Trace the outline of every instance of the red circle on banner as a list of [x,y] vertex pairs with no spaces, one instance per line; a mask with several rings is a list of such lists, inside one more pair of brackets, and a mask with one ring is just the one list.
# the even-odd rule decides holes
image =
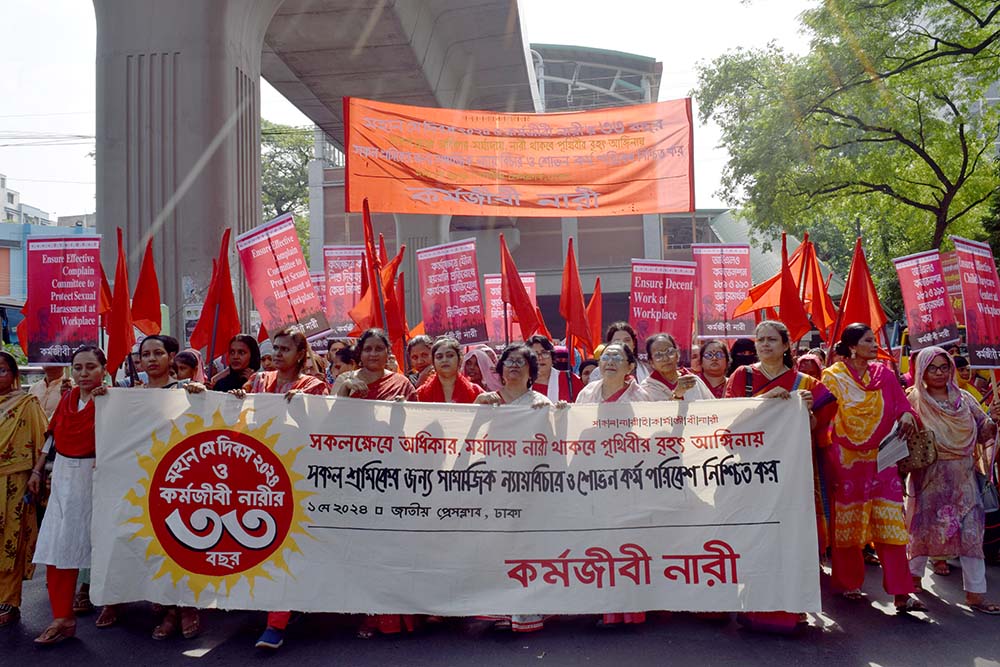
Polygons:
[[291,481],[282,462],[267,445],[246,434],[228,430],[207,430],[187,437],[175,446],[161,459],[151,479],[148,503],[150,521],[163,551],[180,567],[192,573],[211,576],[225,576],[246,571],[264,562],[281,547],[290,529],[294,513],[294,500]]

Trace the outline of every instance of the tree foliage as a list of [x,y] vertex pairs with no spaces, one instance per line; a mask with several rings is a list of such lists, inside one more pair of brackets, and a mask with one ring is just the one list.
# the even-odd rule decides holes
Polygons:
[[755,229],[807,231],[829,238],[833,229],[851,240],[860,229],[879,287],[896,286],[890,258],[942,245],[948,233],[983,238],[982,218],[999,178],[993,168],[1000,116],[997,106],[984,103],[988,87],[1000,78],[1000,5],[974,0],[825,0],[799,17],[810,40],[808,54],[793,55],[773,44],[758,50],[735,49],[700,68],[696,96],[702,121],[714,119],[722,129],[722,143],[731,155],[723,175],[723,197],[740,208]]
[[287,213],[294,214],[296,229],[307,263],[309,259],[309,225],[308,221],[309,195],[308,166],[313,154],[313,135],[309,130],[270,122],[261,118],[261,183],[264,220],[268,220]]

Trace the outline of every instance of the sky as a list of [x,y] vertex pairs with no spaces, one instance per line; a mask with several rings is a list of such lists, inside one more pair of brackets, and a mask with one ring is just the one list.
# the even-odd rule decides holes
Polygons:
[[[95,120],[95,22],[92,2],[85,0],[0,0],[0,82],[0,174],[7,175],[8,187],[21,193],[21,201],[48,212],[51,217],[93,212],[95,208],[94,146]],[[808,41],[799,31],[798,14],[816,3],[808,0],[703,0],[697,3],[666,0],[519,0],[528,42],[577,45],[628,52],[655,58],[663,64],[660,101],[686,97],[697,84],[696,63],[709,61],[731,49],[761,47],[772,40],[789,51],[804,52]],[[717,192],[727,153],[718,147],[720,131],[712,124],[695,126],[695,165],[696,203],[701,209],[725,206]],[[309,120],[264,81],[261,102],[262,115],[271,121],[298,126],[309,125]]]

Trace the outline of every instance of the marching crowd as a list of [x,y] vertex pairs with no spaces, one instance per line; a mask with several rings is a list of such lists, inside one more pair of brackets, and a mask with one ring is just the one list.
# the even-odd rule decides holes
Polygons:
[[[986,599],[986,556],[996,560],[1000,540],[987,525],[987,509],[994,510],[988,482],[995,458],[1000,402],[956,350],[928,347],[915,354],[905,376],[881,353],[872,330],[864,324],[848,325],[833,349],[795,350],[785,325],[774,320],[759,323],[753,339],[703,341],[692,349],[689,367],[682,367],[680,347],[670,335],[660,333],[640,342],[627,322],[611,324],[593,357],[574,365],[569,351],[540,334],[498,350],[486,345],[465,349],[454,339],[418,336],[407,342],[405,366],[393,356],[385,331],[370,328],[356,341],[332,340],[322,356],[296,330],[283,330],[261,344],[245,333],[231,339],[224,366],[207,376],[198,351],[180,350],[176,338],[160,335],[146,336],[134,351],[135,372],[117,381],[117,387],[227,392],[238,398],[255,393],[330,395],[370,400],[562,407],[569,403],[717,400],[739,397],[786,399],[798,392],[809,412],[819,559],[829,559],[833,586],[848,600],[862,601],[866,560],[882,565],[884,587],[900,613],[927,612],[918,595],[928,564],[936,575],[947,575],[955,559],[960,563],[966,606],[986,614],[1000,614],[1000,606]],[[53,620],[34,642],[50,646],[75,635],[77,616],[92,611],[88,580],[91,552],[92,487],[96,449],[94,397],[106,392],[109,380],[103,350],[87,345],[73,354],[70,379],[58,368],[48,369],[45,379],[23,390],[15,357],[0,351],[0,627],[19,622],[23,580],[31,577],[36,565],[44,565]],[[912,444],[929,442],[936,459],[903,475],[895,465],[878,471],[878,445],[895,429]],[[162,607],[152,638],[195,637],[201,630],[198,609]],[[410,615],[368,615],[357,628],[359,638],[417,630],[427,618]],[[803,619],[795,612],[761,612],[742,615],[740,621],[751,628],[781,632],[793,630]],[[483,616],[466,622],[523,632],[541,630],[546,619],[538,615]],[[279,648],[292,612],[270,612],[258,648]],[[603,626],[645,622],[644,612],[604,614],[597,622]],[[96,618],[97,628],[112,628],[128,610],[108,604]]]

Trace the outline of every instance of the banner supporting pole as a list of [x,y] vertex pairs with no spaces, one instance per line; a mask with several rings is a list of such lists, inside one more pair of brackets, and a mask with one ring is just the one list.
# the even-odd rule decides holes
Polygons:
[[214,308],[214,314],[212,332],[210,340],[210,347],[208,351],[208,369],[207,378],[210,382],[214,374],[214,354],[217,337],[218,327],[218,323],[220,308],[220,304],[217,299]]
[[509,347],[510,341],[510,325],[508,315],[508,303],[504,301],[504,319],[505,341],[505,345]]

